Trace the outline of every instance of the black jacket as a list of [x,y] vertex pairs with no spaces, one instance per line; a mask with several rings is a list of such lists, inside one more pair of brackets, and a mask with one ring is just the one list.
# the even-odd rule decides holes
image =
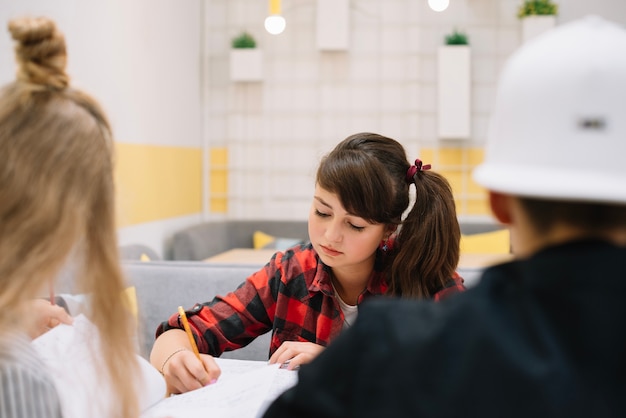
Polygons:
[[626,250],[600,241],[581,241],[547,249],[524,261],[516,261],[487,269],[480,283],[472,289],[439,303],[381,299],[369,301],[362,306],[355,324],[314,361],[300,369],[298,384],[275,401],[266,412],[265,418],[290,417],[356,417],[626,417]]

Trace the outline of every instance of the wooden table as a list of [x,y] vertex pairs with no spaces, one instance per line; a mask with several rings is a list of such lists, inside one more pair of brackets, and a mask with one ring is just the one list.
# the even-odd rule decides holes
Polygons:
[[[235,248],[208,258],[203,261],[213,263],[234,264],[236,263],[241,264],[265,265],[277,250],[270,249]],[[481,269],[497,263],[508,261],[514,257],[510,254],[461,254],[459,265],[459,269]]]
[[263,249],[241,248],[235,248],[215,255],[204,260],[204,262],[230,264],[244,264],[263,265],[267,263],[276,252],[274,249]]

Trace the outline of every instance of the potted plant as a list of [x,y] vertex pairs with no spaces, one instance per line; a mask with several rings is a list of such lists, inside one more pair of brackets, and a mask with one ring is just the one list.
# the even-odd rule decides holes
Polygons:
[[452,33],[447,35],[445,35],[445,45],[469,45],[468,37],[465,33],[461,32],[456,29],[454,29]]
[[232,81],[242,81],[246,82],[262,80],[262,51],[258,49],[254,38],[250,33],[243,31],[233,38],[231,43],[230,60],[230,76]]
[[471,62],[469,39],[466,33],[455,29],[449,34],[445,35],[444,44],[438,50],[438,137],[445,139],[468,139],[470,135],[470,120]]
[[518,10],[517,17],[522,20],[522,40],[525,42],[535,36],[549,29],[553,28],[556,24],[556,16],[558,13],[558,5],[550,0],[524,0]]
[[256,48],[256,42],[252,35],[245,31],[244,31],[232,39],[232,49],[251,49]]

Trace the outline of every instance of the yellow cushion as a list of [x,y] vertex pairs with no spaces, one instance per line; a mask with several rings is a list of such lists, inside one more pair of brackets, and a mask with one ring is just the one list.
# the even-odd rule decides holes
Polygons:
[[273,249],[279,251],[284,251],[292,247],[303,243],[303,240],[295,238],[280,237],[276,237],[265,233],[260,231],[255,231],[253,235],[253,245],[254,249]]
[[510,233],[508,229],[503,229],[496,231],[478,234],[466,235],[462,234],[460,246],[461,253],[470,254],[505,254],[510,253]]
[[143,252],[140,256],[140,261],[145,262],[150,261],[150,260],[149,256],[144,253]]
[[137,320],[138,316],[138,307],[137,302],[136,289],[134,286],[130,286],[125,289],[124,294],[126,301],[127,304],[130,311],[133,315],[136,320]]
[[256,249],[260,249],[265,247],[275,241],[275,237],[260,231],[255,231],[253,234],[253,248]]

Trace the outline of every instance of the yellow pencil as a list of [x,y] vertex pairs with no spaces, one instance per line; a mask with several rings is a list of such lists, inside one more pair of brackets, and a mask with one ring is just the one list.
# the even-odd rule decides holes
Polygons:
[[182,306],[179,306],[178,309],[179,315],[183,323],[183,326],[188,337],[192,350],[197,358],[201,361],[199,351],[192,333],[187,319],[186,314]]

